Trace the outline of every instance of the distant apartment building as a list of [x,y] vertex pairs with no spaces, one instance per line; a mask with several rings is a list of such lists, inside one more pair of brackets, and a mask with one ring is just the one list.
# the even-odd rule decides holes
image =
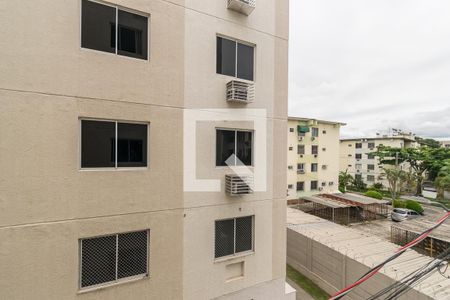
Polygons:
[[441,147],[446,148],[450,148],[450,140],[442,140],[444,141],[440,141]]
[[[355,178],[360,178],[365,183],[370,186],[376,183],[380,183],[387,187],[389,182],[382,176],[383,172],[378,159],[371,153],[376,151],[378,146],[382,145],[391,147],[404,148],[417,147],[417,143],[413,135],[400,135],[398,136],[383,136],[372,138],[363,138],[341,139],[340,142],[340,160],[339,158],[340,171],[346,171]],[[402,167],[407,168],[406,163]]]
[[[291,299],[296,294],[286,293],[285,278],[286,231],[285,224],[286,145],[288,34],[288,0],[108,0],[24,1],[3,1],[0,22],[2,26],[0,100],[0,299],[186,299]],[[266,164],[265,189],[253,190],[250,180],[245,182],[234,170],[247,170],[255,177],[261,160]],[[246,108],[265,111],[259,119],[267,130],[259,130],[252,121],[239,119],[245,115]],[[214,184],[212,190],[187,188],[185,183],[196,178]],[[191,130],[186,130],[187,114],[201,117]],[[267,142],[262,160],[255,145],[261,141]],[[206,112],[215,111],[214,118],[204,118]],[[195,141],[186,147],[185,140]],[[185,166],[194,161],[191,169]]]
[[306,196],[321,193],[332,193],[338,191],[339,159],[339,144],[340,128],[344,123],[304,118],[288,117],[288,167],[287,172],[288,184],[287,188],[288,194],[288,199],[296,199],[302,196]]

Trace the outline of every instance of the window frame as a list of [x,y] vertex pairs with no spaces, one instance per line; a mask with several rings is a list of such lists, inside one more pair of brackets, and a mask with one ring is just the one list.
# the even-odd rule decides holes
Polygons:
[[[305,190],[305,181],[297,181],[296,184],[296,191],[299,192],[304,192]],[[297,189],[299,188],[299,183],[302,188],[301,189]]]
[[[129,282],[131,282],[147,278],[150,278],[150,261],[151,231],[148,227],[147,229],[141,229],[122,232],[91,236],[83,237],[78,238],[78,270],[79,274],[78,279],[78,293],[84,293],[117,285]],[[147,235],[147,242],[146,265],[146,274],[141,274],[135,275],[101,283],[84,287],[82,287],[82,245],[83,240],[92,239],[115,236],[116,238],[116,277],[117,279],[118,266],[118,241],[119,235],[137,232],[143,232],[145,231]]]
[[[311,173],[315,173],[318,172],[319,166],[319,164],[317,163],[311,163],[311,167],[310,170],[311,168]],[[316,166],[315,170],[313,170],[313,166]]]
[[[79,43],[81,51],[90,51],[101,52],[108,55],[136,60],[145,61],[149,62],[151,53],[150,49],[151,35],[151,14],[145,12],[115,4],[107,2],[100,0],[86,0],[88,1],[102,5],[110,7],[115,8],[115,22],[116,26],[115,33],[115,53],[88,48],[82,47],[82,30],[83,26],[82,22],[83,0],[79,0],[80,6],[79,13]],[[119,9],[123,11],[141,16],[147,18],[147,59],[129,56],[118,54],[118,11]]]
[[[247,215],[214,220],[214,250],[213,252],[214,262],[218,262],[229,259],[244,256],[255,253],[255,214],[251,215]],[[216,246],[215,242],[216,238],[216,226],[217,222],[223,221],[227,221],[230,220],[234,220],[233,248],[234,248],[233,254],[217,257],[215,257],[215,250]],[[252,217],[252,238],[251,242],[252,246],[252,249],[236,253],[236,220],[240,218],[245,218],[247,217]]]
[[[236,38],[217,33],[216,32],[216,37],[215,41],[216,45],[215,47],[216,51],[215,59],[216,57],[216,69],[215,73],[218,75],[235,78],[235,79],[242,80],[248,82],[252,82],[252,83],[256,82],[256,69],[257,53],[256,48],[257,50],[257,45],[254,43],[246,41]],[[234,76],[224,74],[220,73],[217,72],[217,38],[220,38],[229,40],[235,42],[235,72]],[[253,80],[244,79],[244,78],[237,77],[238,71],[238,48],[237,44],[239,43],[248,46],[252,47],[253,49]]]
[[[318,190],[319,186],[319,184],[318,180],[313,180],[311,181],[310,182],[310,189],[311,191],[315,191]],[[314,189],[313,186],[313,182],[315,182],[315,186],[316,185]]]
[[235,133],[235,142],[234,153],[237,158],[236,152],[237,154],[237,132],[239,131],[244,132],[248,132],[252,133],[252,146],[251,144],[252,152],[251,163],[250,165],[238,166],[236,164],[236,160],[234,165],[232,166],[239,167],[254,167],[255,139],[255,130],[251,129],[228,128],[221,127],[216,127],[215,130],[215,144],[214,151],[215,149],[214,160],[214,164],[216,168],[228,168],[229,166],[227,165],[223,166],[217,165],[217,131],[221,130],[224,131],[234,131]]
[[[79,148],[78,146],[79,171],[125,171],[148,170],[150,167],[150,127],[151,123],[144,121],[133,121],[114,119],[104,119],[85,117],[80,117],[79,120]],[[116,142],[118,138],[118,123],[135,124],[143,125],[147,125],[147,151],[146,155],[147,161],[147,166],[131,167],[119,167],[117,160],[117,142],[115,144],[115,167],[96,167],[88,168],[82,167],[82,121],[86,121],[109,122],[115,122],[115,136]]]

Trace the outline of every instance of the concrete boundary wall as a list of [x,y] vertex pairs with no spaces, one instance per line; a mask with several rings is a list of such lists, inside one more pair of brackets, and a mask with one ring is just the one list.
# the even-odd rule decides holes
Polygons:
[[[320,243],[314,241],[306,237],[291,229],[287,229],[287,263],[303,274],[308,277],[329,294],[333,294],[344,287],[358,279],[357,277],[367,272],[370,268]],[[366,299],[383,288],[395,282],[394,280],[383,274],[377,274],[366,283],[360,286],[347,296],[347,299]],[[414,290],[412,290],[399,299],[419,300],[432,299]]]
[[[372,246],[370,246],[371,240],[368,235],[363,235],[358,238],[354,230],[346,227],[317,218],[321,226],[317,226],[317,223],[297,224],[292,224],[289,216],[292,209],[288,209],[287,248],[287,263],[312,280],[329,294],[334,294],[339,290],[355,281],[372,267],[387,257],[386,248],[389,253],[395,246],[390,243],[378,241],[376,237],[372,237]],[[379,273],[350,293],[345,299],[366,299],[380,290],[396,282],[396,278],[401,278],[423,265],[427,258],[411,250],[406,253],[386,267]],[[448,287],[442,287],[443,277],[438,274],[434,274],[414,289],[403,295],[400,299],[416,300],[437,299],[450,299],[450,295],[447,292]],[[367,247],[363,250],[369,256],[359,253],[362,242]],[[334,243],[335,247],[328,244],[333,242],[339,234],[343,238]],[[298,212],[306,216],[316,218],[302,212]],[[321,238],[318,233],[323,234]],[[324,237],[324,242],[320,241]],[[385,248],[382,243],[386,243]]]

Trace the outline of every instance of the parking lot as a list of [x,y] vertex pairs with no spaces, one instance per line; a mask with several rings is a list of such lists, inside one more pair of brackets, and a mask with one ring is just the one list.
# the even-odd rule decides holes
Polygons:
[[[367,222],[350,224],[349,227],[369,234],[374,235],[389,241],[391,240],[391,225],[396,223],[392,221],[389,214],[387,219],[376,220]],[[437,220],[441,216],[444,214],[444,209],[436,207],[427,205],[423,205],[424,211],[424,217],[430,217]],[[423,218],[422,216],[417,219]]]

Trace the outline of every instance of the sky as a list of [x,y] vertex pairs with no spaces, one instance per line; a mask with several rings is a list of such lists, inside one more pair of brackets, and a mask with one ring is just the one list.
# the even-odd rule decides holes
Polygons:
[[385,133],[392,127],[421,136],[441,139],[450,138],[450,0],[290,0],[289,75],[289,115],[343,122],[348,124],[341,129],[341,137],[353,137],[374,136],[376,132]]

